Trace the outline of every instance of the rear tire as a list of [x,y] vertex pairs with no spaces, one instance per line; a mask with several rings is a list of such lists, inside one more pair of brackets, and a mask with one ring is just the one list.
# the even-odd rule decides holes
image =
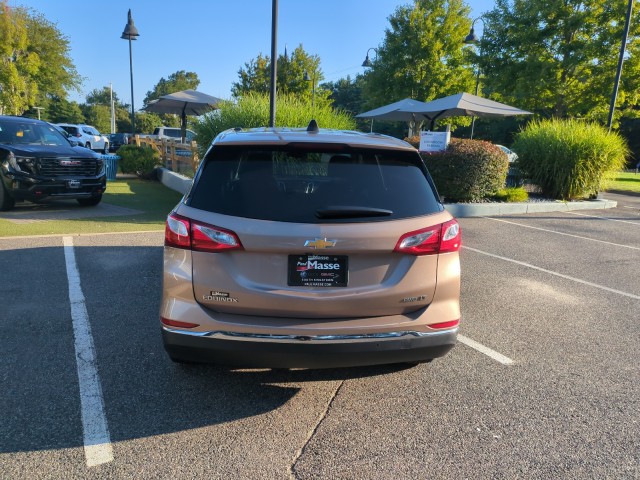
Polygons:
[[87,198],[81,198],[77,199],[77,202],[82,206],[95,206],[99,204],[102,198],[102,194],[99,194],[99,195]]
[[0,211],[7,211],[12,209],[15,205],[15,200],[11,197],[4,184],[2,179],[0,177]]

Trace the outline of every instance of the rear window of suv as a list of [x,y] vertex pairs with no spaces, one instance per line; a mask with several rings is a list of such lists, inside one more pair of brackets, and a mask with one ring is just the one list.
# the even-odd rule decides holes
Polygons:
[[250,148],[234,146],[215,146],[209,151],[186,202],[191,207],[226,215],[274,221],[302,223],[327,223],[380,221],[421,216],[441,211],[443,207],[439,203],[434,185],[418,153],[410,151],[340,147],[339,152],[330,145],[289,145],[284,146],[254,146]]

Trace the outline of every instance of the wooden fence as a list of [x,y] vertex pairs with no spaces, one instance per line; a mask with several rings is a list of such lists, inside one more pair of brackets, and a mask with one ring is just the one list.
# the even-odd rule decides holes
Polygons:
[[138,146],[143,146],[154,149],[158,152],[163,164],[168,169],[180,173],[192,176],[197,169],[199,164],[199,159],[197,145],[195,141],[185,144],[173,139],[158,139],[135,135],[134,144]]

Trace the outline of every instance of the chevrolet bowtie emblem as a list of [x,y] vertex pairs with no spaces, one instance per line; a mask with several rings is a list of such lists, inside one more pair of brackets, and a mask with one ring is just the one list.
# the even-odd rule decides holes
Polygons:
[[307,240],[304,245],[305,247],[309,247],[317,249],[321,249],[333,247],[337,244],[336,240],[330,240],[317,238],[314,240]]

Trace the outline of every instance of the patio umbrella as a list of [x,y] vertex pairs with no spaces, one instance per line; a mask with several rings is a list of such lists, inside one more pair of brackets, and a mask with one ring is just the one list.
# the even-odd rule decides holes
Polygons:
[[194,90],[185,90],[183,91],[175,92],[161,97],[148,103],[144,110],[149,112],[169,114],[176,114],[181,116],[182,141],[185,142],[186,130],[186,115],[201,115],[209,111],[217,108],[218,103],[223,100]]
[[368,118],[393,121],[412,121],[416,120],[415,112],[416,112],[424,108],[427,104],[423,102],[408,98],[391,104],[387,105],[356,115],[356,118]]
[[420,108],[411,109],[412,114],[419,114],[423,116],[431,122],[430,130],[434,129],[436,119],[444,117],[459,116],[478,116],[482,117],[524,115],[529,115],[533,113],[518,108],[466,93],[461,93],[434,100],[430,102],[423,103]]

